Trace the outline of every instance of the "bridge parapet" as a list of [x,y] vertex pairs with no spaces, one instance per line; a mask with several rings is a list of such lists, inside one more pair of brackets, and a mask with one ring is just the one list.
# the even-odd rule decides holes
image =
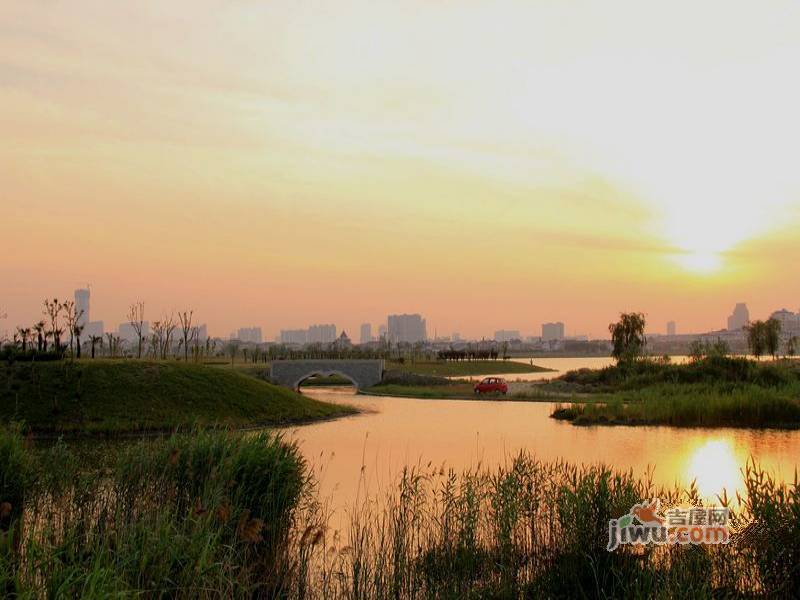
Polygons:
[[384,360],[372,359],[374,360],[278,360],[271,363],[271,378],[274,383],[295,389],[297,389],[302,381],[314,375],[326,376],[331,375],[341,375],[351,380],[358,389],[362,389],[378,384],[382,380],[384,367]]

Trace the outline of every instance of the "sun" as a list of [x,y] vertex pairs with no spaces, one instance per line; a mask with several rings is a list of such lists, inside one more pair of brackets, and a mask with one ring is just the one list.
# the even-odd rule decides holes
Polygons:
[[698,251],[694,252],[689,252],[675,256],[676,262],[686,270],[699,274],[710,274],[719,271],[722,265],[722,258],[720,254],[712,251]]

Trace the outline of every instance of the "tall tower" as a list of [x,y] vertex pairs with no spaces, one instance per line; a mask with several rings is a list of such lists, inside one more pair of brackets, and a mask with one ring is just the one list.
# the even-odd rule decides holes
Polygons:
[[80,315],[77,324],[85,327],[90,320],[90,291],[88,287],[84,289],[76,289],[74,293],[74,297],[76,314]]

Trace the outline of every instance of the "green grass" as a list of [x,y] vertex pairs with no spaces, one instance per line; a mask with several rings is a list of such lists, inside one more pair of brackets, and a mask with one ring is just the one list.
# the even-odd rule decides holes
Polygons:
[[443,377],[453,377],[477,375],[493,375],[517,373],[523,373],[546,372],[551,370],[539,366],[511,361],[495,360],[476,360],[474,361],[447,361],[417,362],[413,363],[386,362],[386,369],[425,375],[433,375]]
[[593,402],[578,404],[568,408],[560,407],[553,413],[554,417],[571,421],[577,425],[608,424],[649,425],[661,425],[686,427],[800,428],[800,383],[795,383],[777,387],[764,387],[753,384],[698,383],[694,384],[673,384],[652,385],[643,389],[620,392],[602,396]]
[[189,425],[239,427],[293,423],[334,417],[355,412],[352,408],[317,401],[238,372],[218,367],[172,362],[86,360],[77,362],[21,363],[0,366],[0,419],[22,421],[36,432],[68,433],[72,432],[113,433],[167,430]]
[[367,389],[365,392],[391,396],[431,399],[450,399],[471,398],[475,397],[473,389],[473,384],[460,382],[447,385],[417,385],[383,384],[373,386]]
[[18,491],[0,485],[0,507],[9,502],[17,512],[0,524],[0,590],[4,597],[41,598],[169,597],[174,598],[242,598],[279,597],[295,582],[295,555],[290,555],[292,524],[299,514],[309,485],[306,464],[295,446],[268,432],[246,435],[215,431],[146,441],[120,446],[109,468],[97,470],[88,466],[62,442],[41,450],[27,448],[18,432],[0,430],[0,476],[24,482]]

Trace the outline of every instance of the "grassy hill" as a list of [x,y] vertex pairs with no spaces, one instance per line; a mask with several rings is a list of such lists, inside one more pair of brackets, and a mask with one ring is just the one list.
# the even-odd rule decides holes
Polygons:
[[235,371],[200,365],[171,362],[85,360],[72,363],[68,361],[4,364],[0,368],[0,420],[20,420],[37,432],[82,432],[113,433],[172,429],[179,426],[216,424],[234,427],[287,424],[329,418],[355,412],[352,408],[317,401]]

